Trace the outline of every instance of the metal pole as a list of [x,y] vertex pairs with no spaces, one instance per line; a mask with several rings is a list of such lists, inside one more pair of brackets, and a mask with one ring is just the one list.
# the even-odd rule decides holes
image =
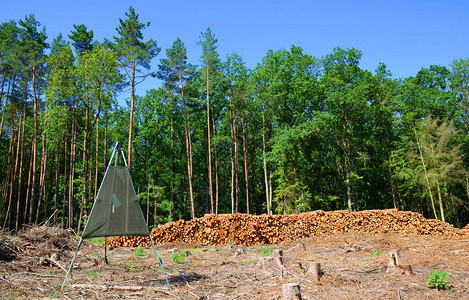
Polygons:
[[158,261],[162,270],[167,284],[169,288],[170,291],[171,289],[171,288],[168,280],[163,267],[161,259],[160,259],[154,243],[150,232],[149,236],[154,250],[156,255],[157,255]]
[[77,254],[80,247],[82,243],[83,239],[84,238],[80,238],[80,240],[78,244],[77,248],[71,262],[65,278],[61,287],[60,291],[62,291],[64,287],[66,281],[68,277],[69,273],[71,273],[72,267]]

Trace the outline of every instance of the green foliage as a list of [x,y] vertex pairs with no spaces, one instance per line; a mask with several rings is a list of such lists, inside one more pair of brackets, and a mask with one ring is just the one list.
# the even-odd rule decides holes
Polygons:
[[381,256],[381,252],[377,250],[374,250],[370,252],[370,257],[377,257]]
[[250,260],[240,261],[236,263],[243,263],[241,264],[248,263],[253,263],[258,262],[256,260],[252,259]]
[[171,256],[171,260],[176,263],[179,264],[183,262],[186,256],[185,252],[177,251],[175,251]]
[[450,283],[449,282],[445,282],[450,278],[447,276],[447,272],[444,271],[440,272],[436,271],[438,270],[433,270],[432,274],[428,276],[428,282],[427,280],[426,284],[438,290],[445,290],[449,287],[446,286]]
[[261,255],[265,257],[269,256],[273,252],[273,248],[271,247],[266,247],[268,248],[263,248],[261,251]]
[[138,248],[134,250],[134,254],[139,257],[142,257],[146,255],[144,249],[139,246]]
[[89,239],[92,243],[100,245],[103,245],[105,241],[104,239],[99,237],[94,237],[96,238],[91,238]]
[[93,277],[99,275],[99,272],[93,271],[88,272],[90,273],[84,274],[84,276],[89,277]]
[[[252,71],[248,68],[240,53],[231,53],[225,58],[220,58],[216,34],[209,28],[199,35],[200,53],[188,53],[183,41],[177,38],[156,66],[153,60],[160,51],[155,40],[144,40],[144,31],[151,24],[142,21],[131,6],[119,23],[113,40],[94,41],[94,32],[83,25],[74,25],[66,40],[60,35],[54,37],[49,48],[45,29],[33,15],[0,24],[0,165],[5,166],[0,172],[0,224],[11,229],[22,224],[44,222],[55,212],[49,224],[75,229],[81,215],[81,225],[88,216],[114,144],[117,140],[127,146],[132,131],[132,179],[145,217],[150,228],[175,220],[196,217],[210,211],[209,180],[213,181],[213,201],[218,200],[218,213],[246,212],[249,198],[249,213],[298,213],[315,210],[396,208],[422,212],[427,217],[444,219],[457,225],[467,223],[467,188],[465,177],[469,164],[469,58],[458,58],[448,67],[431,65],[406,78],[394,79],[384,63],[379,63],[374,72],[360,68],[362,53],[358,50],[337,48],[318,59],[305,52],[300,46],[268,50]],[[135,87],[149,76],[157,76],[163,83],[148,91],[131,89],[129,103],[117,103],[117,97],[127,85]],[[187,58],[193,55],[200,55],[200,66],[191,65]],[[208,164],[210,144],[212,166]],[[133,107],[132,128],[129,121]],[[210,166],[213,178],[207,175]]]

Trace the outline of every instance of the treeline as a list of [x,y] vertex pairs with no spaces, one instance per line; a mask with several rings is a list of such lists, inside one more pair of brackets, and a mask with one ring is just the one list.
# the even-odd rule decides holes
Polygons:
[[[149,226],[181,218],[189,219],[208,213],[296,213],[318,209],[329,210],[345,209],[354,210],[396,208],[421,212],[427,217],[448,221],[459,227],[469,221],[468,133],[469,129],[469,58],[457,59],[448,67],[434,65],[422,69],[413,77],[393,79],[385,64],[380,63],[373,72],[360,68],[361,52],[355,49],[335,49],[321,59],[310,56],[297,46],[268,52],[253,70],[248,69],[241,56],[235,52],[222,59],[217,51],[218,41],[210,28],[199,35],[200,65],[190,65],[183,41],[177,39],[171,48],[161,51],[155,40],[143,38],[144,29],[151,24],[140,21],[134,9],[130,8],[125,18],[118,20],[115,37],[101,41],[93,41],[93,32],[84,25],[76,25],[66,38],[59,34],[49,45],[45,29],[32,15],[0,24],[0,221],[3,228],[18,229],[25,224],[47,223],[81,230],[89,213],[115,144],[119,141],[124,144],[133,181]],[[149,76],[157,76],[163,84],[137,96],[134,89]],[[126,107],[119,106],[116,99],[125,89],[132,92]]]

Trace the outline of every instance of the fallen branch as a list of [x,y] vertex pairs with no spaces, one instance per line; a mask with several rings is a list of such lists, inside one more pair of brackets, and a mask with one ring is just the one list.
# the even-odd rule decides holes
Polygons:
[[89,289],[109,290],[114,289],[112,290],[129,291],[139,291],[143,290],[143,286],[123,286],[103,285],[97,285],[79,284],[75,284],[70,287],[75,288],[77,288],[82,289],[80,288]]

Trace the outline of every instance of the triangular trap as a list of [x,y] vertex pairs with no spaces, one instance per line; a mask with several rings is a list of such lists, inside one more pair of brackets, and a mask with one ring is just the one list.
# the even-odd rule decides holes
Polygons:
[[[112,155],[89,217],[70,264],[60,290],[61,292],[69,275],[81,244],[84,238],[116,236],[148,236],[150,240],[165,278],[169,290],[171,290],[170,285],[165,273],[149,230],[145,221],[143,213],[139,204],[126,162],[124,154],[119,143],[117,143]],[[124,166],[117,166],[119,152],[120,151],[125,164]],[[106,255],[107,249],[106,240],[105,238],[104,249],[104,263],[108,263]],[[115,166],[110,164],[115,156]]]
[[100,237],[125,235],[127,236],[131,235],[148,236],[150,232],[147,226],[136,195],[127,166],[112,166],[111,164],[106,172],[85,229],[83,234],[83,238]]

